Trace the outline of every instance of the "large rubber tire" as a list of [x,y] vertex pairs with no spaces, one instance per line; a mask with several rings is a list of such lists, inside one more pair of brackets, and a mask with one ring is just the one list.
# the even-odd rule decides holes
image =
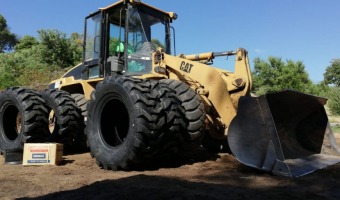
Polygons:
[[157,80],[150,80],[151,86],[150,91],[151,99],[155,99],[154,104],[156,112],[162,111],[163,113],[158,115],[158,120],[166,123],[156,123],[160,125],[157,131],[161,135],[155,144],[158,146],[159,152],[156,156],[162,158],[173,155],[174,153],[178,153],[183,143],[184,138],[183,134],[188,126],[188,123],[185,117],[185,111],[186,110],[182,109],[180,100],[178,99],[175,91],[162,82]]
[[76,93],[75,94],[71,94],[72,98],[74,99],[76,104],[81,111],[82,117],[83,115],[85,122],[87,119],[87,106],[88,100],[86,99],[84,94]]
[[53,115],[49,117],[50,125],[54,126],[53,130],[50,130],[50,136],[51,134],[50,141],[52,142],[56,142],[64,144],[64,146],[68,151],[74,145],[74,141],[81,135],[83,134],[84,124],[83,118],[81,114],[81,110],[78,107],[73,99],[69,93],[64,91],[53,89],[46,89],[41,93],[44,100],[45,100],[48,111],[50,114],[52,112]]
[[205,125],[205,117],[206,117],[204,109],[204,105],[201,99],[197,93],[190,88],[188,84],[180,81],[168,79],[164,79],[160,81],[164,83],[170,88],[174,90],[179,100],[181,105],[184,110],[185,115],[185,119],[188,124],[184,133],[184,138],[186,142],[200,142],[204,135]]
[[77,138],[75,142],[77,148],[81,151],[86,150],[84,151],[88,151],[89,145],[87,139],[87,137],[85,133],[85,129],[87,121],[87,104],[89,100],[86,99],[84,94],[78,93],[73,93],[75,94],[71,94],[72,98],[74,99],[76,104],[80,110],[84,121],[84,127],[81,132],[81,133]]
[[44,101],[39,94],[32,90],[18,87],[13,87],[3,91],[0,95],[0,149],[1,151],[9,149],[22,149],[25,142],[44,142],[49,135],[48,128],[48,122],[47,118],[48,112],[44,105]]
[[91,95],[91,99],[88,104],[88,118],[86,132],[90,146],[92,156],[96,158],[97,164],[105,169],[129,169],[133,164],[145,162],[164,152],[162,148],[168,144],[179,135],[181,124],[177,114],[176,104],[173,103],[171,91],[161,86],[157,81],[143,80],[125,76],[115,75],[104,79],[102,83],[98,84],[96,89]]

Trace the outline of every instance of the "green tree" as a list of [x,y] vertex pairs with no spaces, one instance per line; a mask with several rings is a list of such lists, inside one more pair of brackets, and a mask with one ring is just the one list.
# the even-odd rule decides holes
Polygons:
[[305,70],[304,64],[300,61],[295,62],[291,60],[288,60],[284,63],[281,58],[273,57],[269,57],[267,61],[265,61],[259,58],[255,58],[254,63],[254,70],[252,74],[253,82],[253,89],[256,94],[261,95],[267,93],[278,91],[285,89],[291,89],[307,93],[311,93],[312,82],[309,78],[308,74]]
[[38,32],[40,41],[41,49],[41,57],[42,61],[48,64],[53,65],[57,65],[62,68],[65,68],[73,66],[76,64],[73,58],[74,58],[73,50],[71,41],[66,37],[66,34],[61,32],[57,30],[39,30]]
[[323,81],[321,82],[316,84],[312,84],[310,88],[310,92],[311,94],[323,97],[328,97],[331,89],[331,87],[324,83],[326,82]]
[[1,90],[6,88],[9,87],[19,85],[19,83],[14,75],[4,69],[1,69],[0,72],[0,88]]
[[41,87],[42,85],[46,85],[52,80],[59,78],[68,69],[81,62],[82,54],[82,44],[83,36],[76,33],[71,34],[70,38],[67,38],[65,34],[57,30],[38,30],[39,37],[38,39],[34,37],[26,35],[18,41],[14,47],[14,51],[8,51],[8,48],[5,53],[0,53],[0,89],[3,89],[7,87],[21,85],[33,87]]
[[329,100],[328,105],[330,110],[333,115],[340,115],[340,87],[333,87],[329,93]]
[[[31,84],[26,81],[22,82],[23,79],[29,80],[32,82],[41,80],[36,78],[38,77],[33,77],[28,74],[27,71],[31,71],[35,76],[41,70],[45,68],[47,69],[49,66],[40,62],[36,52],[38,51],[37,48],[32,48],[30,49],[24,49],[20,51],[16,51],[11,53],[4,53],[0,54],[0,89],[3,89],[7,87],[14,86],[22,85],[27,86],[31,86]],[[41,77],[47,77],[46,74]]]
[[3,52],[12,50],[16,43],[17,43],[17,39],[16,35],[10,32],[8,26],[7,27],[7,22],[5,18],[1,15],[0,16],[0,53],[4,53]]
[[18,43],[14,46],[15,51],[21,51],[19,50],[29,49],[33,47],[33,46],[37,46],[39,44],[38,40],[35,37],[27,35],[23,37],[24,38],[19,39]]
[[47,85],[50,81],[60,77],[64,72],[65,74],[65,69],[61,69],[58,65],[50,65],[40,61],[40,52],[41,50],[39,44],[29,49],[24,49],[10,53],[0,53],[0,90],[12,86],[24,86],[35,87],[43,85]]
[[76,64],[81,62],[82,60],[82,55],[83,47],[82,49],[83,43],[83,38],[84,38],[83,34],[76,33],[72,33],[69,39],[71,43],[71,45],[72,59],[74,64],[72,66]]
[[331,65],[326,68],[326,72],[324,74],[324,82],[327,84],[334,84],[336,86],[340,86],[340,59],[334,59],[331,61]]

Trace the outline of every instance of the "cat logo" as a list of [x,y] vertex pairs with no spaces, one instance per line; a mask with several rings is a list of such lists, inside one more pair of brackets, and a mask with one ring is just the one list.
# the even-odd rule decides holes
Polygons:
[[180,70],[184,71],[185,72],[190,73],[191,70],[193,66],[193,64],[187,63],[184,61],[183,60],[180,66]]

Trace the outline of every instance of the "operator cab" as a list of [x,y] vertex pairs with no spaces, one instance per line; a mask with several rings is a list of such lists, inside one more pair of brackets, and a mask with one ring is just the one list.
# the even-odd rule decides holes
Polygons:
[[151,57],[153,52],[160,48],[168,54],[171,54],[170,43],[170,24],[172,20],[177,18],[176,14],[162,11],[143,3],[124,0],[126,1],[120,1],[105,8],[100,9],[99,11],[88,16],[85,20],[84,48],[83,55],[83,61],[84,69],[82,74],[84,79],[98,78],[111,75],[114,72],[125,74],[138,75],[151,73],[152,69]]

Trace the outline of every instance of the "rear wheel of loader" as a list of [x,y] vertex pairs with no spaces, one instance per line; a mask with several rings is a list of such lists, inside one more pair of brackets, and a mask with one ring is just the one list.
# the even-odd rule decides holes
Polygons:
[[156,156],[160,154],[162,149],[169,144],[171,140],[174,136],[174,132],[179,131],[174,124],[178,123],[175,111],[172,111],[172,101],[167,94],[169,94],[166,88],[160,87],[156,81],[145,80],[124,76],[114,75],[105,79],[96,89],[91,95],[91,99],[88,104],[88,119],[86,132],[91,151],[91,155],[95,157],[98,165],[106,169],[125,169],[129,168],[131,164],[140,163]]
[[84,124],[80,109],[77,106],[69,93],[64,91],[53,89],[48,89],[42,92],[42,98],[45,100],[49,114],[50,141],[55,142],[62,143],[65,145],[66,149],[70,148],[74,145],[74,141],[79,137],[79,135],[83,134]]
[[49,136],[47,127],[48,123],[47,118],[47,110],[44,105],[44,101],[37,93],[32,90],[18,87],[14,87],[3,91],[0,95],[0,150],[22,148],[24,142],[44,142],[47,137]]
[[181,105],[184,110],[186,120],[188,124],[186,127],[186,132],[184,138],[187,141],[191,142],[200,141],[204,135],[205,121],[204,123],[205,117],[204,104],[196,92],[191,89],[186,83],[180,81],[174,80],[164,79],[160,81],[164,83],[170,88],[174,90],[178,99],[179,99]]

